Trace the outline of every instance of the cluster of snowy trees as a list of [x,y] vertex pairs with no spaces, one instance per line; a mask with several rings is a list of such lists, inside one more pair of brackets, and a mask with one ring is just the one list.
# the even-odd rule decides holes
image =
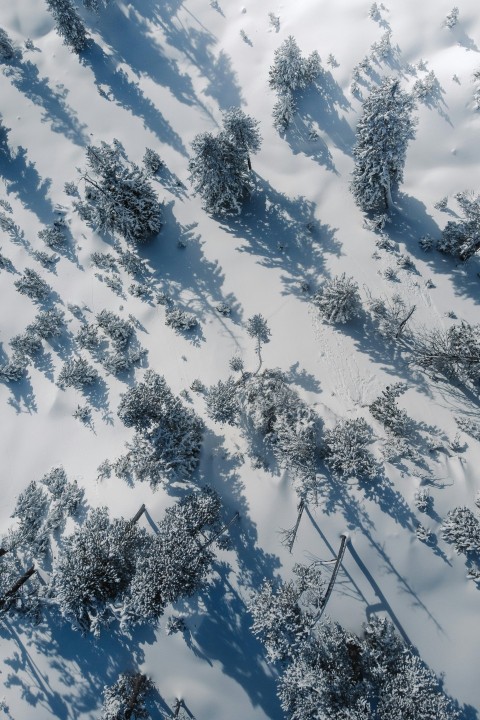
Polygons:
[[35,564],[43,561],[50,562],[53,555],[52,541],[57,541],[69,517],[77,517],[84,504],[84,492],[75,481],[69,481],[63,468],[58,467],[53,469],[42,478],[40,482],[32,481],[19,496],[12,516],[17,523],[0,539],[0,612],[22,612],[37,618],[40,612],[40,598],[45,587],[39,583]]
[[280,131],[286,131],[296,111],[295,95],[297,91],[305,88],[316,80],[321,71],[320,58],[316,50],[307,58],[302,58],[300,50],[293,36],[289,36],[277,49],[274,54],[274,60],[269,72],[269,86],[277,93],[277,101],[273,109],[274,127]]
[[242,203],[252,189],[251,167],[250,154],[258,152],[261,142],[257,121],[247,115],[240,108],[232,108],[223,114],[221,131],[215,135],[208,132],[197,135],[192,142],[193,154],[189,162],[190,180],[195,193],[201,196],[205,210],[212,214],[240,213]]
[[138,480],[148,480],[153,487],[163,482],[184,481],[190,478],[198,464],[203,436],[203,423],[193,410],[187,407],[171,391],[164,378],[153,371],[149,369],[145,374],[143,381],[136,384],[122,395],[117,414],[126,427],[133,427],[136,431],[132,442],[127,445],[129,451],[114,464],[117,475],[125,475]]
[[442,237],[437,243],[437,248],[443,252],[465,261],[476,254],[480,249],[480,196],[468,191],[464,191],[455,195],[455,198],[464,214],[463,218],[457,221],[448,221],[442,233]]
[[82,176],[85,187],[83,200],[74,201],[74,206],[81,217],[94,228],[102,232],[117,233],[126,240],[133,243],[143,243],[160,231],[162,224],[162,213],[161,206],[146,173],[135,164],[128,161],[120,143],[114,139],[112,145],[103,142],[98,146],[92,145],[86,149],[87,170]]
[[374,617],[365,625],[363,636],[359,637],[330,620],[319,620],[324,588],[321,575],[317,567],[298,566],[294,568],[295,579],[286,583],[265,582],[259,592],[253,597],[249,608],[253,618],[252,630],[264,643],[268,659],[278,668],[278,694],[287,720],[315,720],[328,717],[345,720],[453,720],[459,716],[455,706],[442,690],[441,683],[410,647],[406,646],[396,633],[392,624],[386,620]]

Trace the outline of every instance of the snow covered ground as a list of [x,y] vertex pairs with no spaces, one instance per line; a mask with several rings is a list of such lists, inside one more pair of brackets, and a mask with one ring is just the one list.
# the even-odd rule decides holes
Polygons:
[[[480,67],[480,19],[476,2],[465,0],[459,5],[459,22],[450,30],[443,23],[452,6],[443,0],[389,0],[378,22],[369,17],[370,3],[357,0],[282,2],[180,0],[114,1],[98,16],[82,11],[93,43],[79,58],[62,45],[43,1],[24,0],[0,6],[0,25],[20,47],[30,37],[34,47],[0,73],[0,109],[12,157],[0,155],[0,198],[11,203],[13,219],[25,235],[16,243],[0,231],[2,250],[18,273],[32,266],[51,286],[74,334],[80,325],[66,304],[84,306],[89,319],[104,308],[138,319],[137,338],[148,351],[147,365],[163,375],[176,394],[198,378],[207,386],[229,376],[228,359],[240,353],[248,369],[256,366],[254,345],[243,323],[256,312],[265,316],[273,336],[263,350],[264,366],[283,369],[302,397],[331,428],[337,419],[364,417],[378,434],[375,451],[379,459],[383,430],[366,408],[390,382],[404,381],[409,386],[400,403],[423,430],[447,450],[429,454],[420,444],[425,464],[384,465],[391,484],[370,496],[353,483],[335,495],[329,486],[303,519],[292,555],[281,545],[278,531],[294,524],[297,500],[289,476],[252,468],[239,430],[208,421],[202,396],[190,391],[192,406],[208,423],[198,480],[214,485],[229,509],[241,511],[241,525],[232,530],[234,551],[225,552],[208,588],[188,602],[190,642],[161,628],[124,639],[104,633],[99,640],[84,638],[53,619],[36,627],[2,618],[1,678],[8,716],[17,720],[86,719],[99,717],[102,689],[126,669],[137,667],[152,677],[165,704],[181,696],[197,720],[281,719],[272,671],[250,629],[245,603],[264,577],[289,576],[293,563],[331,559],[337,552],[342,531],[349,530],[351,541],[328,609],[330,616],[357,633],[372,612],[388,616],[436,673],[444,673],[446,692],[470,708],[465,717],[475,718],[480,705],[478,674],[478,587],[466,577],[465,559],[439,536],[441,520],[451,508],[464,504],[472,509],[479,486],[480,443],[461,433],[462,451],[449,447],[457,431],[455,416],[479,417],[477,402],[454,387],[423,376],[360,321],[339,329],[321,322],[302,283],[315,290],[324,279],[344,272],[358,282],[364,306],[370,296],[400,294],[409,305],[416,304],[413,325],[448,328],[453,319],[479,323],[479,264],[474,258],[464,266],[434,251],[425,254],[417,242],[426,233],[436,239],[456,209],[453,193],[478,187],[480,114],[475,108],[473,72]],[[30,367],[27,381],[0,385],[2,482],[1,527],[7,529],[17,496],[28,484],[59,464],[84,488],[90,506],[107,505],[113,515],[131,516],[143,501],[153,521],[174,501],[176,489],[152,491],[145,482],[130,486],[116,478],[96,480],[101,461],[118,457],[132,434],[116,417],[120,394],[144,373],[140,368],[125,381],[104,374],[104,391],[96,395],[92,429],[71,416],[83,395],[55,385],[65,348],[54,344],[44,362]],[[122,143],[129,158],[140,163],[147,146],[157,151],[168,167],[153,184],[164,202],[164,227],[156,240],[140,250],[155,286],[198,317],[201,329],[192,340],[164,325],[165,307],[129,295],[130,278],[122,271],[122,298],[96,277],[90,253],[110,251],[109,241],[82,223],[63,187],[84,167],[86,145],[115,139]],[[426,103],[419,102],[417,137],[409,146],[403,186],[387,233],[414,262],[415,270],[399,269],[396,283],[383,276],[396,257],[374,245],[378,236],[366,227],[349,191],[355,128],[362,102],[351,93],[352,71],[388,29],[395,54],[374,68],[379,75],[398,74],[407,89],[433,69],[439,85]],[[188,156],[194,135],[219,128],[222,111],[236,105],[258,120],[264,144],[253,160],[256,187],[240,218],[218,220],[207,215],[188,185]],[[318,49],[325,72],[324,85],[305,91],[292,127],[283,138],[272,127],[273,92],[268,89],[268,72],[276,47],[292,34],[305,55]],[[2,305],[0,339],[4,347],[33,320],[37,308],[14,288],[15,274],[1,271]],[[64,215],[74,242],[72,257],[62,255],[54,274],[41,267],[31,253],[44,248],[36,233]],[[414,506],[414,494],[427,477],[437,513],[425,523],[439,538],[433,547],[418,541],[414,528],[423,517]],[[364,73],[359,87],[364,98],[376,81]],[[433,208],[444,195],[449,195],[449,214]],[[214,309],[223,300],[234,308],[227,318]],[[331,52],[338,65],[326,65]],[[268,13],[280,19],[276,29]]]

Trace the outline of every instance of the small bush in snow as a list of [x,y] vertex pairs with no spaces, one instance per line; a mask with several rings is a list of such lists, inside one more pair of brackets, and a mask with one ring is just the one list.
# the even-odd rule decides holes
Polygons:
[[33,323],[26,328],[36,334],[41,338],[46,340],[51,338],[60,336],[65,323],[63,311],[56,308],[52,308],[45,311],[41,311],[36,315]]
[[458,258],[464,262],[476,254],[480,249],[480,197],[467,191],[454,195],[463,212],[464,217],[459,221],[449,221],[443,230],[441,239],[437,243],[437,247],[440,251]]
[[458,554],[462,553],[467,554],[480,552],[480,523],[474,514],[466,507],[458,507],[446,513],[447,515],[442,524],[442,537],[448,542],[453,544],[455,549]]
[[361,302],[358,290],[358,285],[353,279],[348,277],[344,273],[340,276],[337,276],[325,282],[320,291],[314,296],[313,301],[316,306],[319,310],[322,318],[328,322],[336,324],[343,324],[351,320],[359,315],[361,310]]
[[185,621],[183,617],[175,616],[170,616],[167,620],[165,626],[165,630],[167,635],[171,635],[180,632],[182,633],[186,631],[187,627]]
[[371,298],[369,301],[369,309],[380,334],[384,337],[391,340],[396,340],[407,332],[407,324],[413,313],[415,306],[408,308],[400,295],[394,294],[391,299],[383,298]]
[[40,302],[48,297],[51,291],[51,290],[47,283],[33,270],[26,268],[22,277],[14,282],[15,287],[17,288],[18,292],[27,296],[35,302]]
[[145,350],[137,350],[118,351],[111,353],[105,353],[102,359],[102,364],[106,371],[114,375],[119,375],[120,373],[127,372],[138,363],[140,363],[146,352]]
[[225,382],[220,381],[215,385],[211,386],[208,390],[206,401],[207,414],[214,422],[225,423],[235,426],[239,411],[237,394],[238,392],[236,381],[231,377]]
[[414,496],[414,501],[415,505],[419,511],[425,513],[429,512],[432,508],[433,504],[433,499],[430,494],[428,490],[423,489],[419,489]]
[[86,323],[81,326],[75,337],[75,340],[79,347],[83,349],[93,350],[98,347],[100,341],[99,339],[97,326],[93,324]]
[[116,271],[117,270],[117,266],[115,257],[110,253],[93,252],[91,255],[91,260],[92,264],[100,269]]
[[313,82],[320,72],[320,62],[318,53],[314,52],[306,59],[302,58],[299,48],[293,36],[290,35],[277,49],[274,54],[274,61],[269,71],[269,86],[280,95],[300,89]]
[[407,386],[403,383],[396,383],[390,386],[387,386],[380,396],[368,407],[374,418],[383,424],[386,429],[394,435],[400,437],[405,436],[408,432],[410,421],[406,412],[398,407],[396,400],[399,397],[407,390]]
[[151,149],[147,148],[144,155],[143,159],[143,163],[146,169],[149,173],[153,175],[157,173],[163,165],[163,162],[160,157],[158,153]]
[[91,411],[88,405],[83,405],[85,406],[78,405],[76,409],[72,414],[74,418],[79,420],[86,425],[90,424],[92,420]]
[[6,363],[0,364],[0,381],[7,382],[17,382],[24,378],[26,375],[28,363],[28,358],[23,355],[16,355],[14,354],[12,359]]
[[50,248],[57,251],[64,247],[66,240],[63,230],[63,223],[55,222],[52,225],[42,230],[38,233],[38,237]]
[[378,473],[377,461],[367,447],[373,440],[371,429],[363,418],[350,420],[342,420],[331,430],[326,430],[324,438],[324,456],[326,464],[337,474],[342,477],[374,478]]
[[440,211],[444,211],[447,209],[448,203],[448,196],[445,196],[442,198],[434,204],[434,208]]
[[451,29],[457,24],[459,15],[459,8],[455,5],[450,12],[447,15],[444,22],[445,26]]
[[471,325],[465,322],[451,325],[446,331],[439,328],[432,330],[425,330],[415,336],[412,350],[414,362],[428,372],[442,375],[449,379],[458,380],[476,385],[480,380],[480,325]]
[[83,358],[79,357],[65,362],[59,375],[57,382],[60,388],[71,387],[82,390],[81,389],[96,382],[99,376],[98,371]]
[[466,417],[457,416],[455,419],[457,425],[461,430],[480,442],[480,423],[470,418]]
[[198,321],[195,315],[177,308],[167,308],[165,315],[165,322],[167,326],[179,331],[190,331],[198,325]]
[[57,262],[61,258],[53,253],[50,254],[44,251],[33,251],[32,255],[44,268],[48,270],[53,271]]
[[129,321],[123,319],[114,313],[105,309],[96,315],[97,324],[112,341],[117,350],[124,350],[128,345],[134,331],[133,327]]

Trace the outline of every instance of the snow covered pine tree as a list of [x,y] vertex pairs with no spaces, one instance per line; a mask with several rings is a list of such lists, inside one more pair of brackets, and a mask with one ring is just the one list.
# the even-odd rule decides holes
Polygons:
[[355,165],[351,189],[356,203],[365,212],[382,212],[391,210],[393,206],[392,192],[402,183],[408,141],[414,138],[416,120],[411,116],[415,106],[413,97],[401,89],[399,80],[394,78],[385,78],[380,87],[374,89],[363,105],[363,114],[357,125],[354,152]]
[[87,41],[87,34],[84,25],[73,4],[70,0],[46,0],[47,6],[55,21],[56,25],[56,31],[63,39],[64,44],[72,48],[74,52],[79,53],[84,49]]
[[145,173],[134,163],[126,163],[121,145],[114,139],[112,147],[103,141],[100,146],[89,146],[86,151],[88,164],[91,174],[87,172],[82,176],[86,184],[84,201],[75,201],[74,206],[83,220],[101,231],[116,232],[129,242],[142,243],[158,233],[161,228],[161,205]]

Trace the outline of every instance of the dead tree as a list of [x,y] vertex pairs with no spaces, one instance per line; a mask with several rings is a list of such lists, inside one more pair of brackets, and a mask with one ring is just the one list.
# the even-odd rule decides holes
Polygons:
[[30,578],[36,571],[35,567],[33,564],[14,584],[3,596],[0,600],[0,609],[2,609],[8,604],[9,600],[15,596],[18,591]]
[[321,601],[319,613],[317,616],[316,621],[320,619],[324,612],[329,599],[332,593],[333,589],[344,555],[347,543],[349,538],[347,534],[343,532],[339,551],[336,560],[332,575],[323,600]]
[[282,539],[281,541],[284,546],[288,548],[289,552],[292,553],[293,546],[295,541],[298,530],[304,510],[306,506],[305,500],[302,498],[299,503],[297,507],[298,512],[297,517],[295,524],[292,528],[285,530],[281,530]]

